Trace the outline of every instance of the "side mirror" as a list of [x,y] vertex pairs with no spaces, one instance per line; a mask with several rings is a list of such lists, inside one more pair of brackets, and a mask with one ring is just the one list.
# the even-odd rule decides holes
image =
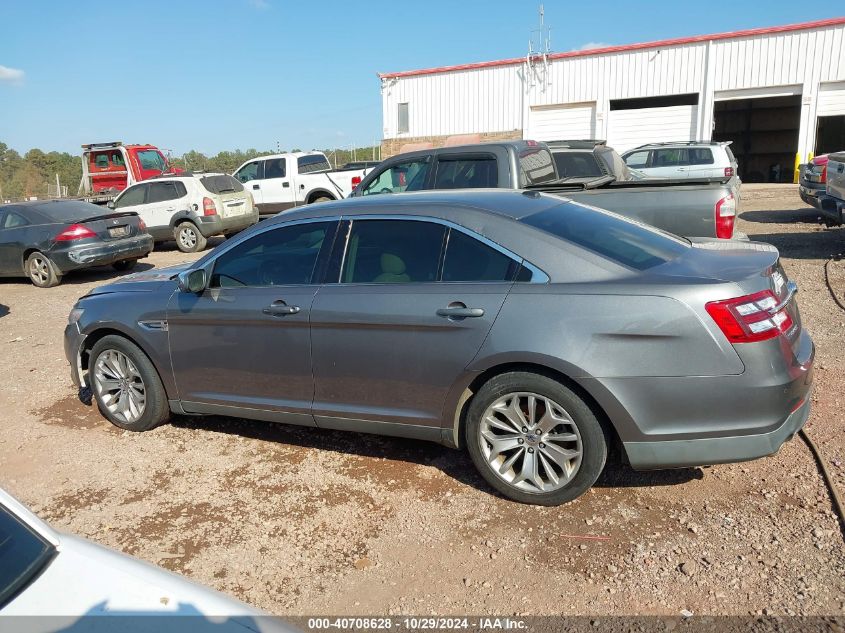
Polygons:
[[198,294],[204,290],[207,284],[206,271],[200,268],[179,273],[178,278],[178,287],[183,292]]
[[110,200],[107,204],[107,208],[112,209],[116,209],[114,200]]

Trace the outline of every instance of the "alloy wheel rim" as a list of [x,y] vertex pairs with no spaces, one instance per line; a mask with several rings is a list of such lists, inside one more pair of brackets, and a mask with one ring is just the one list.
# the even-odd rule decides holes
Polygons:
[[47,263],[43,258],[38,257],[31,259],[30,266],[30,275],[32,279],[43,284],[47,282],[49,277],[49,271]]
[[144,413],[146,401],[146,391],[144,382],[137,367],[128,356],[117,350],[110,349],[101,353],[97,359],[94,372],[94,385],[102,403],[111,414],[126,423],[136,422]]
[[579,470],[583,455],[582,437],[576,423],[564,408],[549,398],[532,392],[512,392],[498,398],[487,408],[482,417],[478,440],[483,455],[494,474],[509,485],[528,493],[548,493],[562,488],[571,482]]
[[192,229],[188,228],[183,228],[180,232],[180,240],[183,245],[188,248],[193,248],[196,244],[197,240],[196,235]]

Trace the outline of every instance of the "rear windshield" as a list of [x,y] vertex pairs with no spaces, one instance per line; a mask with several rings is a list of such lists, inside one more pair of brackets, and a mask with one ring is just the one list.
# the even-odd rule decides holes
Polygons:
[[645,270],[672,260],[684,252],[690,246],[679,238],[628,220],[610,212],[569,202],[523,218],[522,222],[596,253],[619,264],[638,270]]
[[553,152],[558,174],[560,178],[574,177],[588,177],[592,176],[599,177],[605,175],[599,163],[597,158],[592,152],[582,151],[573,152],[569,151]]
[[34,206],[32,209],[40,215],[44,216],[49,220],[57,223],[62,222],[81,221],[103,215],[109,212],[106,208],[82,201],[69,201],[60,201],[48,202]]
[[526,186],[541,184],[551,182],[557,180],[558,176],[556,172],[555,165],[550,152],[546,149],[542,147],[537,147],[524,150],[519,154],[520,169]]
[[53,555],[54,548],[0,504],[0,608],[34,578]]
[[241,183],[234,177],[227,175],[211,175],[200,178],[201,183],[206,190],[215,194],[219,194],[237,192],[242,192],[244,189]]
[[323,155],[306,155],[298,158],[298,171],[300,174],[324,171],[332,170],[327,158]]

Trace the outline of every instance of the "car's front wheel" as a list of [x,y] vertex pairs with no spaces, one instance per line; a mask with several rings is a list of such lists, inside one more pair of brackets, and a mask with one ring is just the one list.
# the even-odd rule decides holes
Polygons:
[[157,371],[145,353],[136,345],[122,336],[110,335],[104,337],[94,345],[89,356],[89,379],[93,393],[101,413],[116,426],[133,431],[146,431],[166,421],[169,416],[169,408],[165,391]]
[[519,502],[552,506],[573,500],[589,489],[601,474],[607,458],[607,438],[594,412],[580,396],[563,384],[545,375],[528,372],[511,372],[492,377],[475,395],[467,413],[466,438],[469,453],[476,467],[487,482],[504,495]]
[[137,259],[131,259],[127,260],[123,260],[116,262],[112,265],[115,270],[120,271],[129,271],[135,267],[137,263]]
[[185,221],[176,226],[174,230],[174,236],[179,250],[183,252],[190,253],[202,251],[207,246],[207,240],[193,223],[189,221]]
[[33,284],[41,288],[47,288],[57,286],[61,281],[61,276],[55,265],[47,256],[40,252],[36,251],[29,255],[26,261],[25,266],[27,274]]

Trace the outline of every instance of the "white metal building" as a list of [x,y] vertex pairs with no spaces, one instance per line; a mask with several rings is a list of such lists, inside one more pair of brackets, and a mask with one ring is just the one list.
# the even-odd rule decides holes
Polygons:
[[396,154],[405,143],[431,142],[436,145],[450,135],[475,133],[484,138],[532,138],[536,140],[603,138],[620,152],[648,142],[691,140],[731,140],[745,181],[791,180],[796,162],[814,154],[845,149],[845,17],[807,23],[588,50],[411,71],[380,74],[383,109],[384,154]]

